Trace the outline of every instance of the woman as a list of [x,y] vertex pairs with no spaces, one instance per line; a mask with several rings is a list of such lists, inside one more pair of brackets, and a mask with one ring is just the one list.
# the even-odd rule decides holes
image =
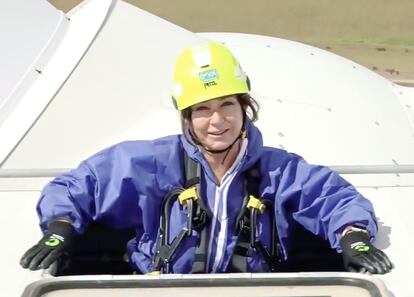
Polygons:
[[38,211],[45,234],[39,243],[26,252],[20,261],[23,267],[33,269],[46,268],[65,252],[76,234],[81,234],[92,221],[99,221],[118,228],[136,227],[136,237],[127,244],[130,263],[139,272],[185,273],[247,271],[255,272],[278,271],[278,262],[288,260],[293,227],[297,224],[330,243],[331,247],[342,253],[346,270],[372,273],[388,273],[393,267],[386,255],[371,244],[377,232],[377,224],[371,203],[346,181],[326,167],[309,165],[299,156],[279,149],[263,146],[261,132],[252,124],[257,118],[257,103],[247,94],[250,90],[249,80],[230,51],[221,44],[209,42],[201,46],[185,49],[176,62],[174,78],[173,101],[180,112],[183,133],[154,140],[125,142],[106,149],[83,162],[77,169],[57,178],[45,187],[38,205]]

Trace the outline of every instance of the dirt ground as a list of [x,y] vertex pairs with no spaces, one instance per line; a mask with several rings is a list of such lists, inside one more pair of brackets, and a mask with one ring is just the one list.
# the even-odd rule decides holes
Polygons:
[[[358,1],[328,0],[297,0],[293,1],[283,0],[211,0],[207,1],[185,0],[168,1],[164,0],[125,0],[128,2],[194,32],[242,32],[266,35],[293,40],[316,46],[348,58],[377,72],[386,77],[399,83],[414,84],[414,1],[400,0],[370,0]],[[68,11],[82,0],[48,0],[61,10]]]

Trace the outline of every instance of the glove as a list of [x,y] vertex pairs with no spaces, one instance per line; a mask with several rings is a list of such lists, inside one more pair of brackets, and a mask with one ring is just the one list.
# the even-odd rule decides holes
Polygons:
[[393,265],[384,252],[383,252],[375,247],[370,243],[368,234],[364,231],[352,231],[347,233],[341,238],[340,243],[345,269],[352,272],[368,272],[372,274],[384,274],[390,271],[393,267]]
[[72,240],[73,228],[70,223],[63,221],[53,221],[48,224],[48,229],[41,240],[35,245],[25,252],[20,261],[20,265],[24,268],[28,268],[31,270],[46,269],[55,261],[63,255],[68,249]]

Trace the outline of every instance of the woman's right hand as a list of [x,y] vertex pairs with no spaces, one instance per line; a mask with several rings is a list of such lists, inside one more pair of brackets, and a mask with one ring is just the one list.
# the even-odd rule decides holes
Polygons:
[[31,270],[45,269],[62,256],[68,249],[71,243],[73,235],[73,227],[69,222],[57,220],[59,221],[53,221],[48,224],[48,229],[40,241],[35,245],[25,252],[20,261],[20,265],[24,268],[27,268]]

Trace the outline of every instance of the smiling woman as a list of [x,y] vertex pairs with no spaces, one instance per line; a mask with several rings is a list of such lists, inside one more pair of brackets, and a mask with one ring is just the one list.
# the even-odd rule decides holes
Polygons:
[[[107,286],[96,274],[136,281],[136,276],[148,284],[148,276],[132,275],[134,268],[137,272],[158,271],[165,273],[192,272],[188,262],[203,268],[205,272],[260,271],[310,272],[331,285],[331,276],[344,269],[343,259],[353,259],[353,252],[339,253],[356,237],[367,236],[361,230],[365,225],[374,246],[384,251],[397,267],[381,278],[394,296],[411,297],[412,287],[403,279],[414,266],[414,259],[409,257],[413,245],[412,210],[414,206],[414,154],[413,121],[414,89],[400,87],[359,65],[329,52],[299,43],[260,35],[228,33],[195,34],[120,0],[88,0],[61,18],[64,31],[54,31],[55,23],[45,16],[52,9],[45,0],[1,0],[0,19],[5,36],[12,33],[14,39],[2,44],[3,52],[12,53],[17,59],[5,59],[3,92],[26,56],[42,48],[48,51],[40,57],[46,68],[32,62],[35,89],[18,88],[19,94],[26,98],[18,108],[23,112],[10,126],[0,125],[0,129],[11,137],[0,137],[0,171],[1,231],[4,238],[14,238],[19,233],[18,244],[3,244],[1,263],[10,280],[0,285],[0,296],[19,296],[27,283],[49,275],[85,275],[78,278]],[[219,181],[202,145],[195,142],[195,133],[180,128],[179,113],[171,102],[171,85],[174,62],[182,49],[207,40],[223,43],[237,58],[252,82],[252,91],[236,95],[240,101],[250,95],[260,103],[260,119],[255,123],[252,108],[247,107],[246,135],[232,146],[241,150]],[[58,256],[70,252],[70,258],[62,257],[45,271],[22,269],[18,263],[25,250],[36,242],[40,242],[28,255],[40,252],[30,267],[37,270],[36,262],[49,253]],[[245,284],[244,277],[248,276],[260,281],[269,276],[289,280],[289,288],[302,274],[267,273],[247,274],[234,280],[236,274],[220,275],[238,286]],[[223,72],[196,68],[197,81],[205,91],[222,85]],[[301,158],[284,150],[298,153],[311,163],[327,165],[352,183],[356,189],[324,167],[310,165]],[[19,17],[12,7],[25,6],[31,18]],[[181,275],[159,276],[163,287]],[[267,19],[251,17],[260,0],[251,9],[248,21],[268,23]],[[342,219],[343,224],[356,223],[339,234],[334,231]],[[356,276],[380,280],[377,276],[343,273],[347,280]],[[35,38],[47,30],[58,33],[55,38]],[[366,245],[358,245],[358,252],[376,251]],[[186,2],[178,0],[164,4],[163,9]],[[125,257],[127,242],[133,238],[129,246],[130,262]],[[358,195],[359,191],[372,202],[373,207]],[[185,286],[190,294],[195,292],[186,281]],[[226,9],[231,1],[222,2],[220,8]],[[199,103],[209,103],[223,96],[219,96]],[[119,143],[93,156],[97,152],[114,143]],[[239,5],[253,4],[248,1],[238,1]],[[210,7],[216,0],[202,3]],[[312,295],[331,295],[320,291]],[[391,53],[388,47],[379,54]],[[40,219],[43,235],[37,227]],[[166,240],[159,240],[158,234],[164,235]],[[63,280],[59,276],[53,286]],[[295,231],[300,225],[304,232]]]
[[213,170],[217,182],[219,185],[224,175],[236,158],[239,152],[242,139],[245,138],[244,123],[244,111],[236,95],[232,95],[221,98],[212,100],[194,105],[191,109],[191,117],[189,122],[190,132],[193,136],[193,139],[199,144],[203,151],[206,158]]
[[46,268],[55,260],[64,255],[77,238],[73,235],[83,233],[92,222],[103,223],[117,228],[136,227],[136,236],[128,244],[129,263],[138,273],[205,273],[228,272],[271,272],[289,270],[289,260],[295,256],[291,248],[294,241],[302,242],[292,230],[300,226],[326,242],[332,249],[342,254],[344,269],[351,271],[365,271],[382,274],[389,272],[393,265],[384,253],[371,244],[377,233],[377,223],[372,204],[349,183],[327,167],[308,164],[302,157],[277,148],[264,146],[261,131],[252,123],[257,117],[257,105],[249,95],[250,85],[248,78],[231,52],[220,43],[206,41],[199,45],[184,49],[176,60],[174,75],[173,100],[182,117],[183,133],[147,141],[143,140],[124,142],[108,148],[87,159],[77,168],[56,178],[44,188],[37,207],[44,232],[43,238],[23,255],[20,265],[33,270]]
[[222,152],[231,146],[235,141],[241,137],[243,125],[243,110],[235,95],[225,97],[196,104],[191,109],[191,129],[194,136],[207,152]]
[[258,113],[259,105],[249,94],[237,94],[214,99],[194,105],[181,111],[181,126],[184,134],[190,135],[195,143],[199,145],[204,152],[205,156],[209,161],[210,165],[215,167],[214,174],[216,179],[216,183],[219,184],[226,171],[234,161],[240,149],[241,141],[246,137],[245,124],[247,119],[254,123],[258,118]]
[[[241,142],[246,136],[245,128],[247,107],[257,106],[254,100],[247,95],[242,102],[242,94],[247,94],[250,89],[249,80],[239,63],[228,49],[219,44],[210,42],[208,51],[203,47],[184,50],[177,60],[174,75],[174,85],[173,100],[181,113],[183,131],[196,144],[200,146],[207,160],[213,171],[217,184],[221,184],[222,178],[234,162],[240,151]],[[257,115],[257,111],[253,107],[253,114]]]

